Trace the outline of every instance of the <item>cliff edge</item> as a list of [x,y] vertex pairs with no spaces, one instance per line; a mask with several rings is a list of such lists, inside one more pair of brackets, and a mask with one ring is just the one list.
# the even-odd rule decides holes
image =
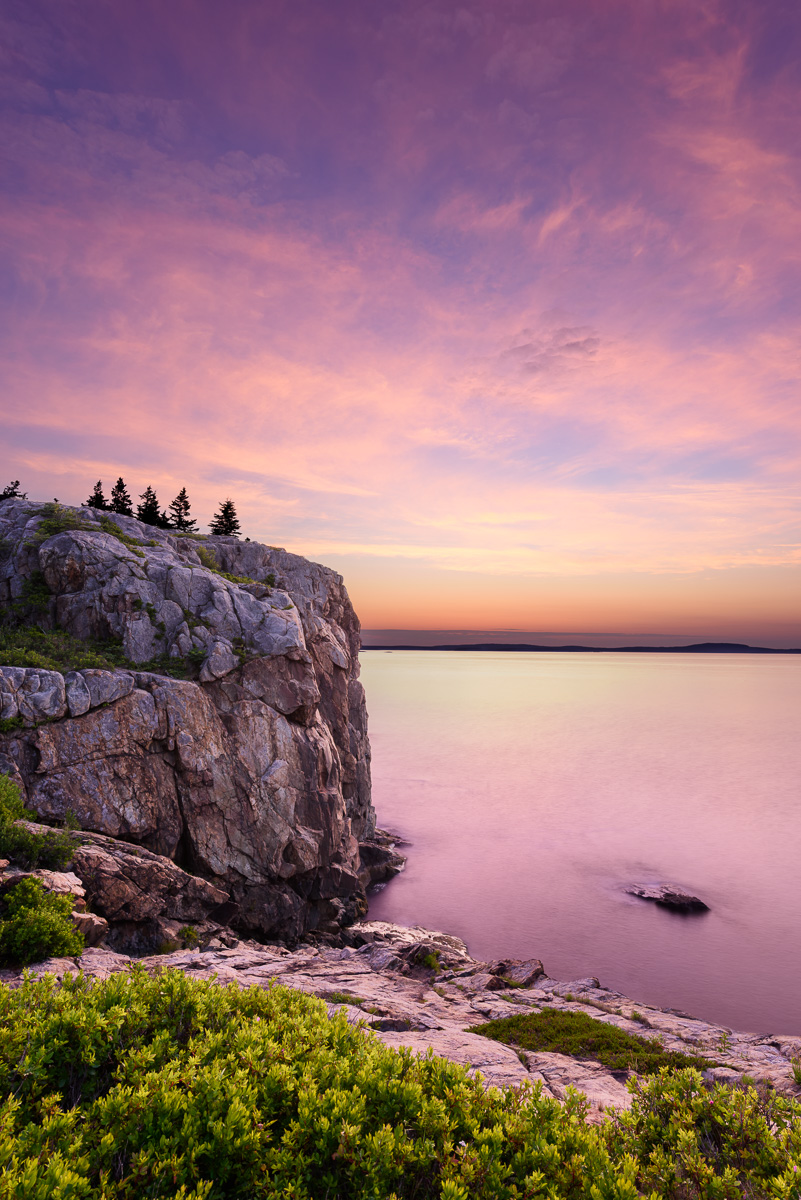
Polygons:
[[[129,951],[155,948],[172,920],[210,918],[260,938],[294,940],[311,933],[329,939],[366,912],[365,886],[382,871],[396,870],[398,857],[376,842],[364,692],[358,678],[359,623],[339,574],[281,549],[224,537],[177,534],[110,513],[9,500],[0,506],[0,769],[15,778],[29,808],[45,823],[60,824],[70,813],[87,837],[75,867],[94,911],[103,916],[110,902],[99,875],[123,872],[127,903],[114,915],[110,944]],[[152,861],[163,861],[164,895],[154,902]]]

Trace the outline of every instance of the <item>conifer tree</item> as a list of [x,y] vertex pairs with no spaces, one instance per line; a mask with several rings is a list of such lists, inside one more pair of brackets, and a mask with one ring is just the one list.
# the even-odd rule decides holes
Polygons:
[[137,507],[136,515],[139,520],[146,524],[154,526],[161,526],[162,514],[160,510],[158,500],[154,490],[149,484],[140,497],[140,502]]
[[233,501],[228,497],[220,506],[219,510],[210,523],[210,532],[215,535],[231,535],[239,537],[240,532],[240,523],[238,519]]
[[169,506],[170,525],[177,530],[185,532],[194,532],[197,528],[197,520],[190,518],[190,504],[186,489],[184,486]]
[[20,480],[16,480],[9,483],[0,493],[0,501],[14,498],[27,499],[27,493],[20,492],[19,487]]
[[107,510],[109,506],[104,496],[102,488],[102,481],[98,480],[94,486],[92,493],[86,502],[86,506],[101,510]]
[[124,515],[133,516],[133,511],[132,502],[126,486],[122,477],[119,477],[111,492],[110,510],[120,515]]

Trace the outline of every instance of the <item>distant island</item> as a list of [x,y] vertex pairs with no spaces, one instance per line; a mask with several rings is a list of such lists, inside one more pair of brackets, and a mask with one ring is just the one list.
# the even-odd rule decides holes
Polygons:
[[801,654],[801,648],[774,648],[754,646],[740,643],[718,642],[705,642],[680,646],[595,646],[576,644],[568,644],[556,646],[526,643],[497,642],[493,643],[467,643],[427,645],[414,643],[362,645],[361,650],[403,651],[408,650],[443,651],[494,651],[572,653],[585,652],[600,653],[728,653],[761,654]]

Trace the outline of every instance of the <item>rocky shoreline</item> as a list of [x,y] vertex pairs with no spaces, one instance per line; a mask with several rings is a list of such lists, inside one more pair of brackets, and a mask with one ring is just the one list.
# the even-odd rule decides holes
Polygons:
[[[187,949],[136,959],[106,948],[89,948],[78,959],[52,959],[30,968],[33,975],[53,974],[59,980],[78,971],[96,980],[139,964],[152,974],[175,967],[195,979],[267,988],[276,983],[322,998],[331,1013],[343,1009],[350,1023],[361,1025],[388,1046],[435,1054],[466,1066],[472,1074],[480,1073],[488,1086],[540,1085],[546,1094],[563,1101],[569,1086],[587,1095],[592,1119],[601,1119],[604,1111],[629,1108],[631,1100],[624,1072],[610,1071],[595,1061],[557,1053],[519,1051],[471,1031],[473,1025],[526,1012],[579,1012],[644,1038],[658,1039],[663,1048],[709,1059],[706,1082],[766,1086],[797,1097],[801,1090],[794,1082],[792,1060],[801,1057],[801,1037],[746,1034],[672,1010],[643,1004],[601,986],[595,977],[562,982],[548,978],[539,960],[474,961],[461,939],[430,930],[367,921],[356,924],[348,932],[351,945],[340,947],[304,944],[292,948],[243,941],[226,947],[216,938],[204,949]],[[22,971],[0,971],[0,982],[17,987]]]

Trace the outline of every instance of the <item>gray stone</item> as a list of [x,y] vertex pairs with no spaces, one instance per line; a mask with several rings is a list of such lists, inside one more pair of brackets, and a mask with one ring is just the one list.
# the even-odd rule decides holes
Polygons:
[[77,671],[71,671],[65,677],[65,683],[66,699],[70,717],[78,717],[87,712],[91,706],[91,699],[90,692],[82,673]]
[[86,685],[90,698],[90,707],[94,708],[106,704],[110,704],[128,695],[134,690],[134,676],[124,671],[111,671],[96,669],[84,669],[80,673]]
[[200,682],[208,682],[221,678],[237,668],[240,664],[238,658],[234,653],[230,642],[217,640],[212,645],[208,655],[201,667],[200,676]]
[[0,666],[0,709],[3,719],[12,719],[19,716],[27,726],[34,725],[46,720],[56,720],[65,715],[67,710],[64,678],[60,673],[36,668],[20,668]]

